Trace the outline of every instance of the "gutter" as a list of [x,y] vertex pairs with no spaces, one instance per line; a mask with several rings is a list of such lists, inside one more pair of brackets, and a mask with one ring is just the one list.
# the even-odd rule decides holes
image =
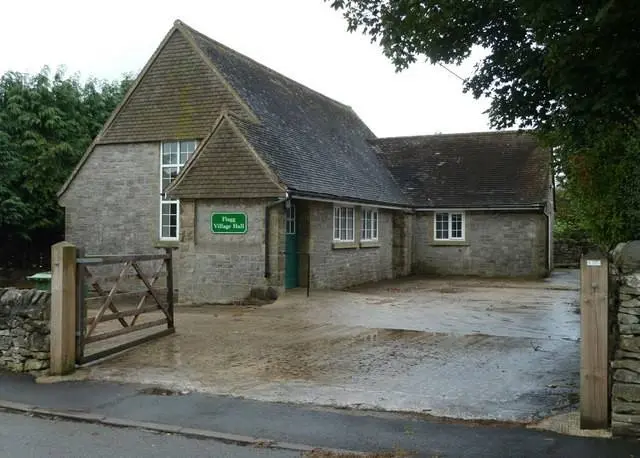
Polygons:
[[276,201],[270,203],[265,206],[264,224],[265,250],[264,257],[265,261],[264,268],[264,278],[271,278],[269,248],[270,230],[269,217],[270,209],[276,206],[285,202],[290,199],[289,193],[287,192],[284,198],[277,199]]
[[289,190],[289,198],[294,198],[300,200],[304,200],[325,202],[348,205],[353,205],[370,206],[385,209],[398,210],[410,212],[455,211],[520,211],[545,210],[545,204],[537,204],[526,206],[479,207],[416,207],[408,205],[397,205],[380,203],[373,201],[360,200],[336,197],[325,195],[306,192],[302,192]]
[[449,211],[520,211],[543,210],[545,209],[545,205],[536,204],[531,206],[518,206],[508,207],[509,206],[500,207],[438,207],[416,208],[415,211],[418,212]]
[[413,211],[413,207],[406,205],[392,205],[371,201],[335,197],[328,195],[310,193],[306,192],[290,191],[290,198],[294,198],[299,200],[303,200],[325,202],[348,205],[353,205],[370,206],[383,209],[387,209],[409,211]]

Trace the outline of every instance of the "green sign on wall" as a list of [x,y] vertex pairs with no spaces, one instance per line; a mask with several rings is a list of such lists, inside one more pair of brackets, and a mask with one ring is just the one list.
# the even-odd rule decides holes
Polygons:
[[247,217],[246,213],[240,212],[213,212],[211,216],[211,230],[213,233],[228,234],[244,234],[248,231]]

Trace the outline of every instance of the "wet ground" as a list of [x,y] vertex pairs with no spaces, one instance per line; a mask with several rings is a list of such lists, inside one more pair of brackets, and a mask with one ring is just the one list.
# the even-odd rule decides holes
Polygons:
[[148,344],[89,368],[89,378],[156,384],[179,390],[191,390],[263,400],[416,412],[466,419],[488,419],[530,422],[563,410],[576,401],[579,377],[579,328],[577,271],[562,271],[547,281],[526,281],[465,279],[410,279],[368,285],[345,292],[313,291],[308,299],[302,290],[289,292],[272,305],[259,307],[206,306],[176,309],[177,334]]

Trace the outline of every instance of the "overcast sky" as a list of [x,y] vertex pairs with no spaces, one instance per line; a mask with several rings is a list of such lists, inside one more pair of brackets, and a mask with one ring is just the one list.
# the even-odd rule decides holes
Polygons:
[[[46,64],[54,68],[64,64],[70,72],[78,72],[84,77],[115,78],[125,72],[138,73],[177,18],[208,36],[314,89],[353,107],[378,136],[410,135],[488,130],[487,100],[474,100],[471,95],[462,93],[462,82],[441,67],[420,63],[397,75],[379,47],[360,34],[347,33],[345,19],[322,0],[172,0],[141,1],[133,0],[34,0],[3,2],[3,23],[0,31],[0,73],[7,71],[36,72]],[[472,61],[451,69],[465,78],[472,72]]]

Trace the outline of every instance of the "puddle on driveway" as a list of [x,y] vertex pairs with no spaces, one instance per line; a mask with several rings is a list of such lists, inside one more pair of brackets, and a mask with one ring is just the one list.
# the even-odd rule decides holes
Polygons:
[[178,391],[193,390],[262,400],[430,413],[439,416],[475,419],[531,421],[568,406],[577,388],[579,369],[579,317],[574,312],[576,291],[558,291],[462,287],[454,295],[437,291],[382,294],[378,292],[313,292],[310,299],[294,293],[271,305],[259,308],[221,307],[176,308],[177,334],[148,344],[90,368],[91,378],[151,384]]

